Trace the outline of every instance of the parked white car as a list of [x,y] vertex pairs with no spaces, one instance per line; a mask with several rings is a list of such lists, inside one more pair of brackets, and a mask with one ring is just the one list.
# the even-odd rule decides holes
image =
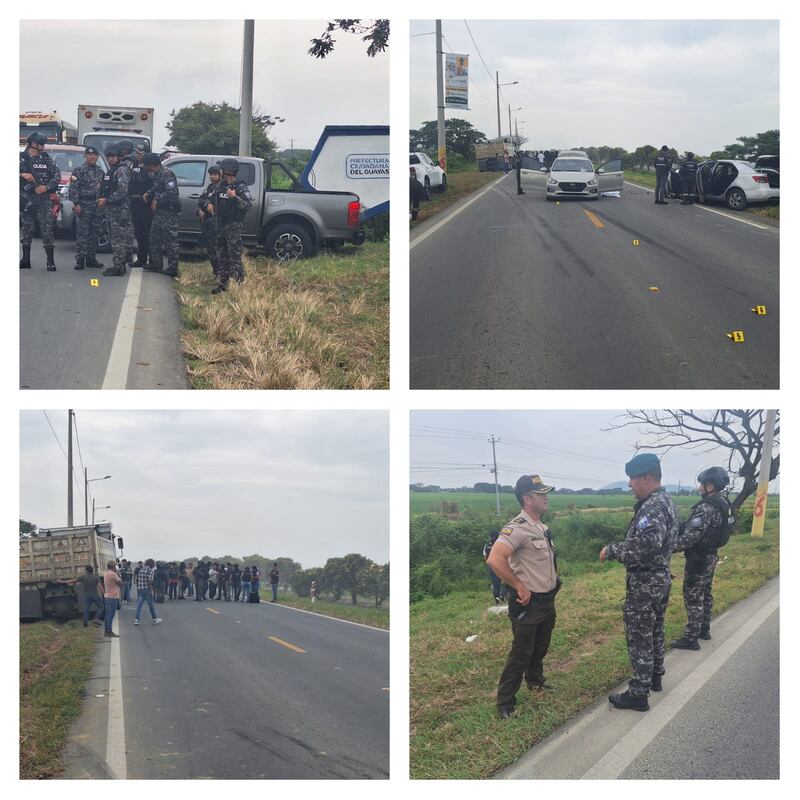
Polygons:
[[697,185],[701,202],[712,200],[724,202],[732,210],[742,210],[752,203],[778,201],[780,192],[779,188],[770,185],[770,178],[766,171],[758,171],[751,162],[739,160],[708,160],[701,164],[697,173]]
[[603,192],[623,192],[623,176],[622,161],[618,159],[612,160],[595,168],[584,151],[561,151],[549,170],[541,168],[547,174],[545,200],[559,199],[566,197],[578,197],[597,200]]
[[431,160],[425,153],[420,152],[410,153],[410,173],[411,177],[416,179],[423,187],[425,199],[430,200],[433,189],[443,194],[447,188],[447,178],[445,173],[439,165]]

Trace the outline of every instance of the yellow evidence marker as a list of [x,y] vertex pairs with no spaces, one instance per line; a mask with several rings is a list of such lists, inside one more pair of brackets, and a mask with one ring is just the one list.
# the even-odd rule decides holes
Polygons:
[[648,288],[650,292],[659,293],[661,291],[659,287],[652,286]]
[[99,287],[100,283],[99,279],[95,278],[91,278],[93,279],[90,279],[90,286],[97,287]]
[[754,313],[761,316],[766,315],[766,306],[764,305],[758,305],[750,310],[754,312]]
[[634,239],[632,242],[633,246],[639,246],[640,242],[638,239]]
[[744,331],[740,330],[736,330],[726,334],[734,343],[740,343],[744,342]]

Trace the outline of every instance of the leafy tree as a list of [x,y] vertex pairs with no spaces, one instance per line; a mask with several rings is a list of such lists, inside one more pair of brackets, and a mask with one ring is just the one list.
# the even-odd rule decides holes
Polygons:
[[[474,148],[475,144],[487,141],[486,135],[479,131],[467,120],[456,118],[446,119],[445,126],[445,133],[446,147],[450,153],[458,153],[471,163],[474,162],[475,156]],[[410,150],[425,152],[436,162],[438,155],[438,134],[436,121],[427,121],[422,123],[421,128],[411,130],[409,134]]]
[[302,570],[302,565],[290,558],[286,557],[280,557],[273,560],[273,562],[277,562],[280,576],[280,584],[285,591],[291,587],[294,576],[297,572]]
[[[240,110],[226,103],[211,103],[199,101],[171,113],[171,119],[165,124],[171,135],[166,145],[178,148],[181,152],[229,155],[239,153],[239,132]],[[255,157],[269,158],[275,148],[275,144],[268,137],[269,132],[274,125],[285,120],[277,116],[259,113],[255,108],[252,123],[252,152]]]
[[359,19],[337,19],[328,22],[325,31],[317,38],[313,38],[308,53],[318,59],[324,59],[334,50],[336,41],[332,36],[332,32],[339,31],[360,35],[363,42],[369,42],[366,53],[369,57],[373,57],[379,52],[384,52],[388,47],[390,28],[390,21],[386,19],[363,21]]
[[375,608],[381,607],[383,601],[389,596],[389,564],[380,565],[373,562],[368,568],[364,577],[363,584],[363,588],[364,594],[375,598]]
[[291,582],[291,588],[297,597],[310,597],[310,588],[312,581],[316,580],[319,587],[322,580],[323,567],[316,567],[305,570],[299,569],[293,574]]
[[743,158],[754,159],[762,155],[778,155],[780,151],[780,134],[779,129],[773,129],[750,136],[741,136],[737,138],[737,143],[725,145],[725,150],[728,154],[727,158],[745,159]]
[[37,525],[21,518],[20,517],[19,524],[19,530],[20,536],[28,538],[37,533]]
[[330,592],[334,600],[339,600],[345,591],[350,593],[352,604],[356,606],[358,594],[363,593],[364,581],[369,568],[374,562],[362,555],[353,553],[340,558],[332,558],[327,561],[323,569],[322,584],[325,591]]

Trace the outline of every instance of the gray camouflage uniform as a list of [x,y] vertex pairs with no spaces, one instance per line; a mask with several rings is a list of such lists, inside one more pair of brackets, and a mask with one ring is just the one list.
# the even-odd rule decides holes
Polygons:
[[[245,276],[242,261],[242,239],[243,221],[247,212],[252,207],[252,198],[245,183],[237,180],[234,184],[227,184],[223,179],[215,195],[214,204],[216,212],[219,216],[217,242],[217,256],[219,261],[218,276],[221,285],[227,285],[231,277],[242,282]],[[228,188],[235,189],[236,197],[232,199],[227,197]]]
[[[21,210],[20,217],[22,246],[31,247],[36,220],[38,223],[43,246],[54,246],[53,225],[53,209],[49,195],[59,189],[60,171],[52,158],[46,151],[33,157],[27,150],[20,153],[20,173],[31,173],[34,177],[33,185],[26,189],[27,184],[20,178]],[[34,190],[37,185],[45,186],[47,192],[36,194]]]
[[164,255],[166,255],[168,264],[167,273],[174,275],[178,274],[179,247],[178,240],[178,215],[181,207],[177,179],[173,171],[162,165],[157,173],[153,174],[153,187],[147,193],[149,202],[155,200],[157,206],[153,215],[150,233],[150,258],[153,269],[162,269]]
[[219,274],[219,259],[217,250],[218,224],[218,217],[216,213],[210,215],[207,211],[207,206],[210,202],[213,206],[213,196],[221,186],[221,181],[217,182],[211,182],[201,194],[198,203],[198,210],[203,212],[201,227],[201,244],[205,247],[215,278]]
[[96,255],[99,237],[101,232],[101,211],[96,207],[105,173],[99,164],[91,165],[84,163],[76,168],[71,175],[68,193],[69,198],[74,205],[80,205],[81,213],[76,215],[77,235],[76,240],[76,254],[79,258],[92,257]]
[[671,589],[670,561],[678,531],[678,515],[672,500],[667,495],[664,488],[660,487],[634,505],[635,515],[629,525],[624,542],[611,544],[606,547],[606,558],[621,561],[627,568],[626,596],[624,607],[624,621],[628,650],[634,674],[629,683],[630,696],[648,697],[653,675],[664,675],[664,617]]
[[110,167],[109,171],[104,178],[101,194],[106,200],[105,210],[109,236],[112,252],[113,269],[123,275],[126,271],[126,265],[129,258],[129,244],[128,229],[130,225],[130,211],[128,199],[128,188],[130,172],[124,165],[118,164]]
[[687,624],[684,635],[687,639],[696,640],[700,634],[709,632],[713,608],[712,586],[715,569],[719,559],[716,548],[703,547],[710,531],[722,525],[724,521],[720,510],[709,502],[701,501],[694,509],[692,514],[679,532],[675,546],[675,551],[685,551],[686,561],[684,577],[683,593],[687,616]]

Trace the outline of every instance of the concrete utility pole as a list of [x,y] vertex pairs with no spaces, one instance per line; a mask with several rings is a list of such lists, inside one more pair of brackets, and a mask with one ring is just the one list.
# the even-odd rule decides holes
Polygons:
[[774,432],[777,412],[774,408],[766,412],[766,424],[762,449],[762,455],[759,472],[759,482],[757,490],[751,533],[751,538],[762,538],[763,534],[771,463]]
[[508,106],[508,110],[509,132],[509,136],[512,140],[512,145],[513,143],[513,133],[511,121],[511,107],[509,102]]
[[68,413],[68,496],[67,500],[68,504],[68,517],[67,524],[69,528],[73,526],[73,451],[72,442],[72,424],[73,410],[69,408]]
[[500,86],[499,81],[499,71],[496,71],[496,82],[497,104],[497,117],[498,135],[498,139],[502,139],[500,117],[500,94],[499,90]]
[[254,20],[244,20],[244,36],[242,66],[241,89],[240,127],[239,144],[239,156],[247,157],[251,156],[252,142],[253,75],[254,33]]
[[446,160],[446,137],[445,116],[444,83],[442,63],[443,52],[442,51],[442,29],[441,20],[436,20],[436,69],[437,91],[437,157],[440,167],[447,173]]
[[84,485],[85,493],[84,499],[85,513],[85,525],[88,525],[88,468],[84,467]]
[[492,433],[490,440],[489,440],[492,446],[493,456],[493,470],[495,486],[496,504],[496,511],[498,518],[500,515],[500,506],[499,487],[497,473],[496,453],[495,444],[499,442],[499,438],[496,439]]

